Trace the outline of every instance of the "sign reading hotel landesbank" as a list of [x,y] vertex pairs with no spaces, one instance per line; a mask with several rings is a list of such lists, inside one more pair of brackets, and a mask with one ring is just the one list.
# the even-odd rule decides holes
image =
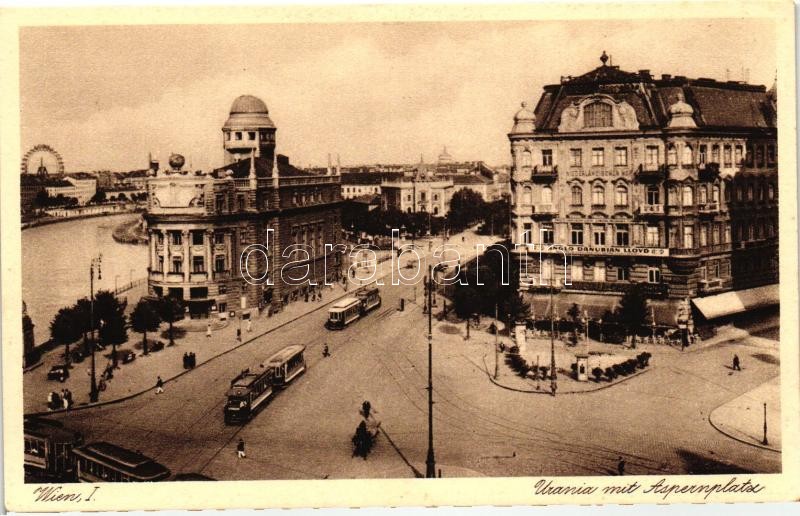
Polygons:
[[574,245],[550,244],[535,244],[531,243],[524,246],[530,252],[555,253],[559,253],[563,252],[568,255],[606,255],[629,256],[662,257],[669,257],[669,248],[638,247],[634,246],[596,246]]

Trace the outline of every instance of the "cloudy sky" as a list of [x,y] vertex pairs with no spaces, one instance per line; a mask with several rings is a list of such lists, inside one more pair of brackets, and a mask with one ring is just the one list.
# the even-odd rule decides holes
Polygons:
[[197,169],[222,165],[221,128],[234,97],[247,93],[264,99],[277,126],[278,150],[300,165],[325,164],[327,153],[340,153],[343,164],[401,162],[434,161],[444,144],[457,160],[485,160],[495,165],[509,161],[506,134],[521,100],[535,103],[544,84],[557,83],[562,75],[580,75],[598,66],[604,49],[623,70],[703,77],[743,79],[743,69],[749,68],[750,83],[771,85],[775,71],[775,36],[770,23],[751,20],[584,22],[285,24],[270,25],[63,27],[24,28],[20,37],[22,152],[39,143],[48,143],[61,153],[68,171],[104,169],[121,170],[144,167],[148,151],[165,160],[170,152],[183,153]]

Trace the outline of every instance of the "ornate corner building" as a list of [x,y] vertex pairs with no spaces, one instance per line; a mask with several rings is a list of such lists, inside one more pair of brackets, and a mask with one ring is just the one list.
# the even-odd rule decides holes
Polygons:
[[[184,301],[193,317],[206,317],[215,313],[275,311],[323,284],[326,277],[330,283],[341,277],[341,253],[327,251],[325,244],[335,245],[340,239],[340,177],[338,173],[312,174],[291,165],[288,158],[275,152],[275,128],[264,102],[253,96],[245,95],[237,98],[232,105],[229,118],[222,128],[225,166],[208,173],[183,170],[184,160],[180,155],[171,155],[168,169],[160,170],[157,162],[151,162],[146,219],[149,239],[149,294],[156,296],[174,296]],[[282,276],[284,265],[293,269]],[[254,250],[254,245],[261,245],[266,251]],[[306,251],[292,253],[286,251],[301,248]]]
[[[775,284],[778,280],[777,90],[739,82],[663,75],[658,80],[645,69],[633,74],[607,64],[607,56],[603,53],[601,66],[579,77],[562,77],[560,84],[547,85],[533,111],[523,102],[509,135],[512,157],[512,238],[520,264],[521,288],[534,294],[555,277],[557,289],[601,313],[634,283],[640,283],[659,310],[658,324],[675,325],[676,301]],[[611,299],[605,303],[598,295]]]

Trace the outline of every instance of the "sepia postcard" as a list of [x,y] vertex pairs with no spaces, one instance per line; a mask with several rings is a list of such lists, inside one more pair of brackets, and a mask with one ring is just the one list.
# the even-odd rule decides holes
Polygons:
[[774,502],[800,500],[796,133],[794,13],[791,1],[569,4],[64,8],[0,10],[0,165],[2,173],[2,311],[4,475],[8,510],[28,512],[238,508]]

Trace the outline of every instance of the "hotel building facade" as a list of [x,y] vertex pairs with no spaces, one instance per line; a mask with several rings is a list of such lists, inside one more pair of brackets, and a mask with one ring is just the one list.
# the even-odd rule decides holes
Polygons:
[[635,283],[642,284],[650,300],[656,325],[679,325],[679,306],[691,300],[702,316],[710,319],[729,313],[730,292],[761,287],[751,297],[753,304],[777,302],[778,252],[777,91],[763,86],[665,75],[655,79],[647,69],[632,74],[609,64],[603,52],[601,66],[579,77],[562,77],[560,83],[546,86],[534,110],[523,103],[509,135],[512,158],[512,243],[519,244],[514,257],[520,261],[521,288],[542,311],[540,294],[554,277],[562,313],[575,301],[592,317],[600,317]]
[[[340,177],[334,174],[312,174],[292,166],[287,157],[275,153],[275,129],[265,104],[255,96],[243,95],[234,101],[227,121],[222,129],[225,166],[208,173],[183,171],[184,159],[178,155],[171,156],[168,169],[160,171],[154,162],[147,182],[148,200],[146,218],[149,241],[149,293],[154,296],[173,296],[183,300],[193,317],[234,314],[247,316],[279,310],[286,304],[320,288],[326,277],[332,282],[339,278],[343,261],[340,253],[326,250],[325,245],[340,242]],[[288,255],[283,251],[293,245],[301,246],[308,252]],[[281,269],[291,261],[295,267],[286,277],[281,276]],[[246,254],[253,244],[264,246],[266,253],[259,251]],[[241,271],[246,266],[250,278],[262,278],[258,281],[246,281]],[[306,276],[307,281],[290,281],[285,277],[299,278]]]

